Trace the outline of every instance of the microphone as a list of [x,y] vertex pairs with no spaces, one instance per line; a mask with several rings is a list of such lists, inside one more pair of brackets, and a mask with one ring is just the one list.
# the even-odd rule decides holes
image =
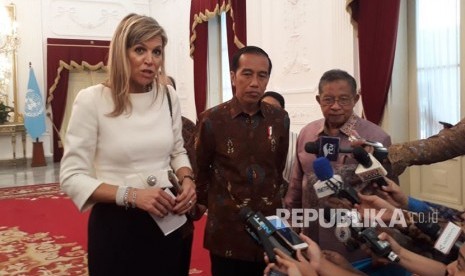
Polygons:
[[343,184],[342,179],[339,175],[334,175],[332,168],[328,159],[324,157],[318,157],[313,163],[313,170],[318,179],[314,186],[315,191],[318,198],[322,198],[338,192],[340,188]]
[[448,255],[454,247],[454,254],[458,254],[458,251],[463,244],[464,243],[458,240],[461,235],[462,231],[461,227],[451,222],[449,222],[443,229],[439,224],[432,222],[416,222],[415,225],[419,229],[433,239],[437,239],[435,243],[434,248],[443,254]]
[[169,180],[172,185],[173,186],[169,188],[174,195],[176,196],[182,193],[182,188],[177,177],[173,171],[172,170],[168,170],[168,178]]
[[[372,227],[363,228],[359,213],[355,211],[343,210],[339,214],[338,224],[341,220],[343,224],[336,225],[336,238],[340,241],[344,242],[353,249],[357,249],[357,245],[352,245],[355,243],[347,243],[352,236],[355,240],[366,243],[375,254],[381,257],[385,257],[394,262],[399,262],[399,258],[397,254],[393,252],[389,242],[379,240],[376,230]],[[337,217],[330,208],[326,207],[324,210],[325,221],[332,223],[333,218]]]
[[[388,151],[387,148],[379,146],[382,143],[376,142],[370,142],[368,143],[364,143],[364,145],[369,145],[374,147],[374,149],[373,156],[378,160],[381,162],[386,159],[388,155]],[[316,154],[318,157],[325,156],[320,153],[320,142],[317,140],[318,141],[308,142],[305,145],[305,150],[306,152],[312,154]],[[338,147],[338,153],[353,153],[353,148],[344,148]],[[374,144],[369,144],[371,143],[376,143]],[[378,146],[374,146],[374,145],[378,145]]]
[[350,186],[344,185],[342,179],[339,175],[334,175],[333,170],[330,163],[328,159],[324,157],[318,157],[313,163],[313,169],[315,174],[319,180],[314,184],[314,188],[318,198],[321,198],[332,194],[336,194],[340,198],[345,198],[349,200],[352,204],[360,203],[360,201],[356,191]]
[[339,153],[339,149],[340,139],[339,137],[321,136],[319,139],[319,146],[320,144],[319,151],[319,156],[326,157],[328,160],[333,161],[337,161]]
[[361,179],[364,182],[376,182],[383,186],[388,186],[387,182],[382,178],[387,175],[387,171],[385,169],[377,159],[372,155],[367,152],[361,147],[354,147],[353,151],[353,155],[359,164],[356,169],[355,172]]
[[265,218],[261,212],[253,212],[249,207],[244,207],[240,209],[239,215],[241,219],[245,222],[246,226],[246,230],[262,247],[266,253],[271,263],[272,262],[276,262],[276,255],[273,249],[277,248],[284,252],[287,255],[292,256],[293,252],[282,246],[278,239],[280,238],[276,234],[276,229],[270,221]]
[[[317,141],[309,142],[308,141],[305,145],[305,150],[307,153],[314,154],[318,155],[320,158],[320,143],[317,139]],[[352,148],[340,148],[339,146],[338,151],[338,153],[352,153]]]

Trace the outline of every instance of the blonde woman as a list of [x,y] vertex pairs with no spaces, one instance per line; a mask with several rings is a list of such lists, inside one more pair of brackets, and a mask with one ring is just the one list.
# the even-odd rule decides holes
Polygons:
[[[171,214],[182,216],[188,212],[196,202],[195,185],[191,167],[183,144],[180,106],[174,90],[161,78],[165,75],[164,52],[167,41],[166,33],[156,20],[150,17],[130,13],[120,22],[111,41],[109,57],[109,78],[106,83],[93,86],[80,91],[75,101],[66,137],[66,146],[61,165],[60,179],[62,187],[81,211],[91,208],[88,231],[88,259],[90,275],[188,275],[192,237],[192,223],[188,221],[178,229],[168,234],[161,230],[158,223]],[[175,197],[165,187],[171,187],[167,174],[172,169],[178,177],[181,188]]]

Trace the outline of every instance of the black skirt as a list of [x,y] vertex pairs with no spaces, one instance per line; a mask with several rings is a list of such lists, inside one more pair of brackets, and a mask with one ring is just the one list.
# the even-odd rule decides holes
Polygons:
[[193,225],[190,220],[181,228],[166,236],[162,232],[149,214],[139,209],[129,209],[111,204],[98,203],[93,207],[89,218],[88,231],[88,257],[89,275],[93,276],[106,275],[172,275],[187,276],[189,271],[193,234]]

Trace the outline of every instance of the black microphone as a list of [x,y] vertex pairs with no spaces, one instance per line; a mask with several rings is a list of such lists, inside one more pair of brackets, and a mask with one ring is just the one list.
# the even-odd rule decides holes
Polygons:
[[170,182],[172,185],[173,186],[169,188],[172,193],[176,196],[182,193],[182,188],[177,177],[173,171],[172,170],[168,170],[168,178]]
[[[315,154],[319,157],[322,156],[321,153],[321,148],[319,140],[311,142],[307,142],[305,145],[305,150],[306,152],[311,154]],[[378,161],[382,162],[387,158],[388,154],[388,150],[384,147],[378,147],[374,147],[373,157],[374,156]],[[353,148],[343,148],[339,147],[338,149],[338,153],[353,153]],[[370,144],[364,143],[366,144],[364,145],[372,145]],[[375,142],[378,143],[380,142]]]
[[[308,141],[305,145],[305,151],[308,153],[315,154],[319,156],[320,154],[320,144],[318,140],[317,141],[309,142]],[[341,153],[352,153],[352,148],[340,148],[339,146],[338,152]]]
[[[345,210],[341,210],[340,215],[342,215],[342,224],[336,225],[336,238],[340,241],[347,243],[352,238],[358,241],[366,243],[375,254],[381,257],[385,257],[394,262],[398,262],[400,260],[397,254],[393,252],[389,242],[385,241],[379,240],[378,235],[374,227],[369,227],[365,228],[360,224],[361,221],[359,213],[355,211]],[[327,207],[324,210],[324,217],[327,222],[332,222],[336,216],[334,210]]]
[[372,155],[365,151],[365,149],[361,147],[353,147],[353,155],[359,164],[356,169],[355,172],[361,179],[364,182],[376,182],[382,186],[386,186],[388,185],[384,178],[388,173],[378,160]]
[[382,144],[383,143],[366,140],[365,141],[362,145],[363,146],[372,146],[374,149],[373,155],[378,161],[383,162],[388,156],[388,149]]
[[352,204],[358,203],[359,205],[360,201],[356,191],[350,186],[344,185],[340,176],[334,175],[333,170],[328,159],[324,157],[318,157],[313,163],[313,170],[319,181],[314,184],[314,188],[318,198],[321,198],[334,193],[337,197],[341,198],[345,198],[349,200]]
[[277,248],[284,252],[286,255],[291,256],[294,254],[286,248],[279,242],[279,238],[276,234],[276,229],[261,212],[253,212],[249,207],[244,207],[240,209],[239,215],[241,219],[245,222],[246,226],[246,230],[262,247],[266,253],[271,263],[272,262],[276,262],[276,255],[273,249]]

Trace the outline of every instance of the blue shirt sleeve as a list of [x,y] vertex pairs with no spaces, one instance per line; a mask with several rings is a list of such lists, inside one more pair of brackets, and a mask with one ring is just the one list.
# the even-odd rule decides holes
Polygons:
[[423,201],[413,198],[409,196],[408,199],[408,210],[414,212],[428,212],[430,211],[430,207]]

